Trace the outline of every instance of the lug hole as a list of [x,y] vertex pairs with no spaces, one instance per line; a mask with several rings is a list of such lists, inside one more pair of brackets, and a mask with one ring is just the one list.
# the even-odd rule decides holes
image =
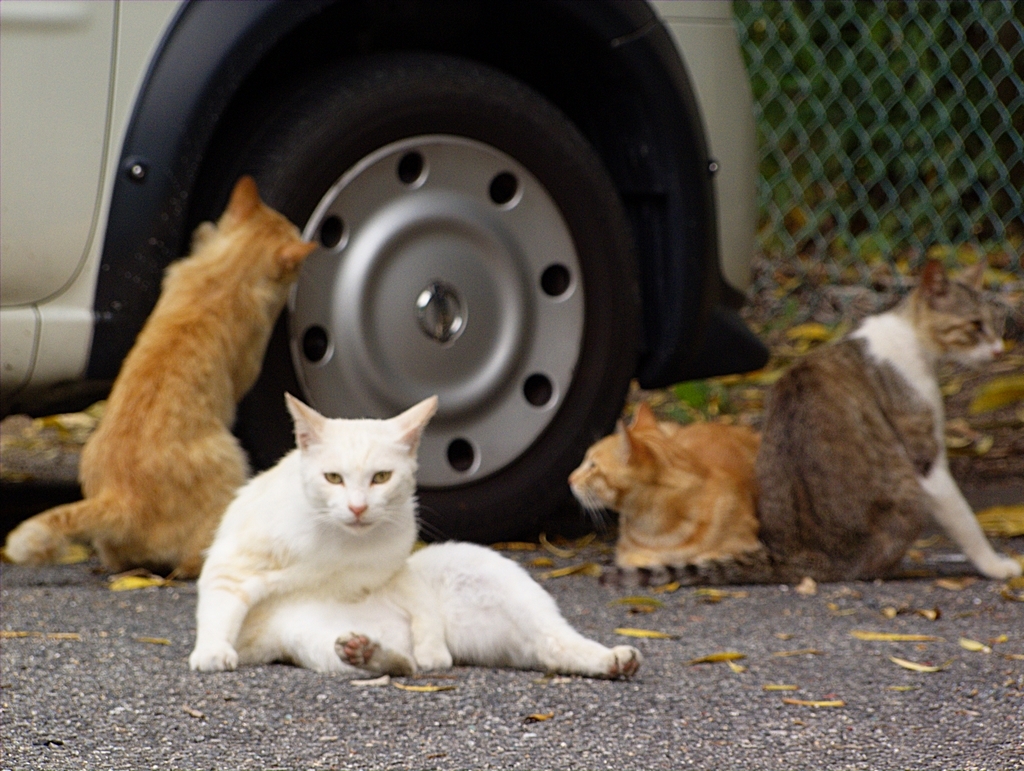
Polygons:
[[447,451],[447,458],[451,467],[457,471],[466,472],[472,468],[476,459],[476,454],[474,449],[470,443],[464,439],[460,438],[452,441],[449,445]]
[[564,294],[569,288],[571,281],[571,276],[569,271],[564,265],[558,264],[552,264],[543,271],[541,278],[541,288],[549,297],[558,297]]
[[329,342],[327,333],[325,329],[317,324],[308,328],[305,332],[302,339],[302,347],[304,356],[312,363],[316,363],[322,360],[327,353],[329,346]]
[[399,162],[397,170],[399,179],[405,184],[411,185],[420,180],[424,167],[424,160],[422,155],[418,152],[408,152],[402,156]]
[[550,403],[554,390],[551,380],[546,376],[542,374],[533,374],[528,377],[524,383],[523,392],[526,399],[530,404],[536,407],[542,407]]
[[340,244],[345,233],[345,226],[341,218],[335,215],[332,215],[324,219],[320,226],[319,235],[319,239],[321,243],[325,248],[332,249],[336,247]]
[[519,188],[519,184],[517,178],[512,174],[508,172],[502,172],[495,176],[491,182],[489,188],[489,194],[492,201],[498,205],[503,205],[509,203],[515,196]]

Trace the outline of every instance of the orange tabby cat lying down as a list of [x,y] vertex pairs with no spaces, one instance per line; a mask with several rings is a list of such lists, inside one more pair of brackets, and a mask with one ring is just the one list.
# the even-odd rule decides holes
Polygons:
[[26,521],[9,534],[4,553],[13,562],[39,564],[56,560],[73,540],[93,544],[106,567],[116,571],[135,566],[170,569],[187,578],[197,575],[222,513],[247,476],[247,459],[231,431],[237,402],[255,382],[272,328],[305,257],[316,247],[302,240],[296,226],[260,201],[254,180],[245,176],[236,183],[227,208],[216,225],[204,222],[193,235],[193,255],[168,267],[159,301],[125,360],[111,392],[104,417],[83,450],[79,474],[85,500],[53,508]]
[[589,512],[609,508],[619,513],[619,535],[615,559],[618,566],[626,568],[648,568],[691,565],[734,558],[764,550],[758,538],[759,524],[756,513],[757,492],[754,465],[759,445],[758,435],[749,428],[713,423],[683,425],[657,421],[647,404],[641,402],[631,425],[619,424],[615,433],[590,446],[581,465],[569,476],[570,489]]

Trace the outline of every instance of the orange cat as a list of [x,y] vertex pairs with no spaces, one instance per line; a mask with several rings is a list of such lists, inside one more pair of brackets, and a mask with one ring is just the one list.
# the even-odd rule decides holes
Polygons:
[[193,255],[168,267],[159,301],[124,362],[108,400],[104,418],[83,450],[79,474],[85,500],[53,508],[24,522],[8,535],[4,555],[13,562],[37,564],[56,560],[72,540],[92,543],[106,567],[116,571],[136,566],[175,570],[179,576],[197,576],[221,515],[248,473],[247,459],[231,431],[237,403],[256,380],[271,331],[303,261],[316,245],[302,240],[296,226],[260,201],[254,179],[242,176],[234,188],[227,208],[217,223],[202,223],[193,236]]
[[657,421],[647,404],[641,403],[630,427],[620,423],[615,433],[590,446],[581,465],[568,478],[575,497],[591,512],[606,507],[619,513],[619,534],[615,560],[619,567],[640,568],[692,565],[733,558],[763,550],[758,537],[754,464],[759,445],[758,435],[748,428],[714,423],[683,425]]

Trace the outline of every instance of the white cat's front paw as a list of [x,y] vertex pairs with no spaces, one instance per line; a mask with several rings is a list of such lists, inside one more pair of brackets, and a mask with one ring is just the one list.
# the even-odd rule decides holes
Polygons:
[[1017,577],[1022,575],[1022,566],[1015,559],[1002,556],[998,556],[997,558],[983,565],[979,565],[979,569],[987,578],[1002,580]]
[[189,665],[192,670],[203,672],[215,672],[235,670],[238,664],[238,654],[232,646],[225,641],[217,644],[208,644],[201,647],[197,646],[190,655]]
[[637,672],[644,658],[639,650],[631,646],[616,646],[611,649],[613,660],[604,676],[612,679],[632,677]]
[[450,669],[453,664],[453,657],[442,640],[435,644],[414,646],[414,658],[419,669],[424,671]]

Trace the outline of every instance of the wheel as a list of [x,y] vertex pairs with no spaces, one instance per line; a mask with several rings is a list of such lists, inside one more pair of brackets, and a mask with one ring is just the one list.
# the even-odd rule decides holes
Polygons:
[[256,176],[264,200],[287,215],[321,246],[307,260],[286,312],[272,339],[259,382],[240,406],[238,432],[258,468],[270,464],[294,444],[282,394],[289,389],[332,417],[387,417],[436,392],[441,405],[420,446],[420,513],[426,536],[491,542],[534,535],[571,502],[566,479],[590,443],[612,428],[637,359],[639,306],[632,238],[619,198],[595,152],[571,122],[540,95],[499,72],[453,57],[406,53],[332,66],[273,106],[222,182],[226,185],[244,170]]

